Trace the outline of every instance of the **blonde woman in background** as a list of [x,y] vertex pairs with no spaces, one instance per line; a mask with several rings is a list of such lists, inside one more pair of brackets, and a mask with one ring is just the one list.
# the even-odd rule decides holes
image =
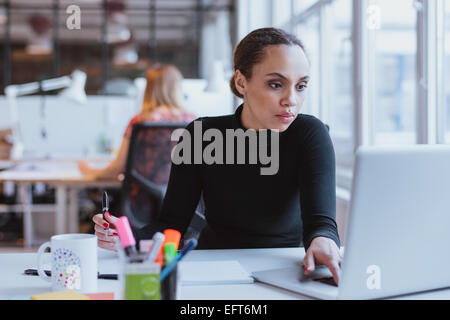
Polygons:
[[197,118],[195,115],[183,109],[184,99],[181,86],[181,82],[183,78],[181,73],[174,65],[159,65],[148,70],[146,76],[147,83],[141,112],[133,117],[126,128],[120,148],[115,159],[110,162],[108,166],[102,169],[97,169],[90,166],[87,161],[81,159],[78,163],[79,170],[83,175],[95,177],[97,179],[117,178],[118,175],[124,172],[130,141],[132,130],[134,124],[146,121],[159,122],[189,122]]

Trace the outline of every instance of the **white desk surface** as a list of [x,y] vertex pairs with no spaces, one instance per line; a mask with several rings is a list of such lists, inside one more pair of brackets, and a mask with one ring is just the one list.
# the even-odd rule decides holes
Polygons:
[[[304,256],[304,248],[282,248],[280,249],[252,249],[230,250],[194,250],[186,256],[185,261],[237,260],[248,272],[300,265]],[[252,284],[222,285],[187,286],[180,286],[178,298],[182,300],[278,300],[311,299],[306,296],[264,284],[256,282]],[[0,255],[0,299],[7,299],[20,296],[29,296],[33,294],[51,292],[51,284],[41,279],[37,276],[27,276],[22,274],[24,270],[30,268],[36,268],[36,253],[9,253]],[[118,261],[117,254],[113,252],[99,249],[99,273],[118,273]],[[396,299],[450,299],[450,289],[432,291],[399,297]],[[100,279],[98,283],[98,292],[115,292],[117,297],[120,284],[118,280],[106,280]]]
[[[74,184],[80,184],[91,185],[98,184],[103,186],[107,185],[116,186],[120,185],[120,181],[116,180],[97,180],[93,177],[83,176],[80,172],[76,160],[73,159],[65,161],[59,160],[25,161],[18,162],[15,166],[10,169],[6,170],[0,172],[0,181],[29,182],[59,183]],[[93,166],[101,168],[107,165],[108,161],[97,161],[97,163],[91,163]]]

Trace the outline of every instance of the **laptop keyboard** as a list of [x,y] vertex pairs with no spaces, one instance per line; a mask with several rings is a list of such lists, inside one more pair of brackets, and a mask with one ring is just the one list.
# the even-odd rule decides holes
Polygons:
[[317,281],[325,284],[331,285],[336,287],[338,286],[335,282],[333,277],[327,277],[323,278],[313,279],[313,281]]

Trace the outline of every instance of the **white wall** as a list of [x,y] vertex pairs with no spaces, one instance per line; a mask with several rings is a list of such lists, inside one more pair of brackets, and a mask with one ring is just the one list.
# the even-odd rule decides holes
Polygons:
[[[42,98],[38,96],[26,96],[17,98],[19,109],[19,116],[25,150],[37,155],[45,155],[49,153],[75,157],[84,156],[96,156],[100,151],[99,146],[102,133],[110,141],[111,145],[117,149],[120,145],[124,131],[129,121],[140,108],[136,102],[136,98],[123,96],[88,96],[88,101],[84,106],[58,96],[49,96],[45,98],[45,118],[41,117],[41,108]],[[187,79],[183,83],[183,87],[186,97],[186,108],[198,116],[217,116],[233,113],[233,102],[231,92],[227,91],[220,94],[203,92],[207,84],[205,80]],[[9,110],[5,96],[0,96],[0,128],[6,128],[11,126]],[[42,124],[46,126],[47,138],[43,139],[41,135]]]
[[[45,117],[41,117],[41,108],[42,98],[38,96],[27,96],[18,98],[20,124],[25,150],[42,155],[49,153],[58,153],[70,155],[79,155],[92,154],[96,152],[100,135],[103,131],[115,146],[119,144],[127,123],[135,112],[135,100],[127,97],[115,97],[89,96],[87,104],[82,105],[58,96],[49,96],[45,98]],[[10,126],[9,110],[5,97],[0,96],[0,128]],[[41,135],[41,129],[44,124],[47,132],[47,138],[43,139]]]

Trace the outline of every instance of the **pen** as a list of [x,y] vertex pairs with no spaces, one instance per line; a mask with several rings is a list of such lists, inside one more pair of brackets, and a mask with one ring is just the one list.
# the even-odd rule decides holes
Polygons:
[[190,238],[192,239],[188,240],[183,248],[180,253],[178,253],[171,263],[162,270],[160,276],[160,281],[163,281],[172,271],[180,260],[190,251],[194,249],[197,245],[197,240],[194,238]]
[[[98,273],[98,279],[103,279],[116,280],[118,279],[118,275],[116,274],[102,274]],[[38,271],[35,269],[26,269],[24,272],[25,275],[29,275],[38,276]],[[51,272],[50,270],[46,270],[44,271],[47,276],[51,276]]]
[[[102,208],[103,218],[106,222],[106,215],[104,214],[109,213],[109,201],[108,196],[106,191],[105,190],[103,195]],[[108,236],[109,230],[108,226],[107,228],[106,226],[105,231],[106,236]]]
[[165,236],[160,232],[156,232],[152,238],[153,242],[152,246],[149,252],[148,253],[147,257],[150,262],[153,262],[157,256],[165,240]]

